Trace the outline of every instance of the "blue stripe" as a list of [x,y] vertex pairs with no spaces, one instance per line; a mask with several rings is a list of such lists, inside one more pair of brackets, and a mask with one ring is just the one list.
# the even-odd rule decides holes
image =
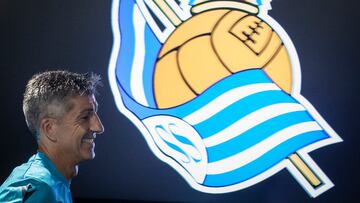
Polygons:
[[189,5],[193,6],[195,3],[194,4],[195,0],[190,0],[189,3]]
[[156,62],[158,53],[161,47],[160,43],[154,34],[151,30],[151,28],[146,23],[145,32],[145,57],[144,61],[143,80],[144,84],[143,85],[146,99],[149,105],[149,107],[151,107],[155,108],[156,106],[153,89],[153,76]]
[[134,45],[135,43],[133,19],[134,1],[130,0],[125,1],[120,1],[119,12],[119,19],[118,19],[121,37],[121,41],[119,55],[117,59],[116,66],[116,76],[119,83],[127,93],[131,95],[130,82],[130,76],[134,54]]
[[273,90],[269,91],[261,92],[248,96],[238,101],[227,107],[215,115],[208,119],[194,126],[197,131],[201,134],[204,139],[212,135],[221,131],[235,122],[253,112],[262,108],[273,104],[284,103],[298,103],[292,97],[285,93],[279,90]]
[[318,141],[330,137],[323,131],[315,131],[299,135],[279,145],[275,148],[270,151],[254,161],[242,167],[227,173],[214,175],[207,175],[203,184],[207,186],[215,187],[233,185],[245,181],[258,175],[264,172],[272,167],[290,155],[303,147]]
[[213,162],[232,156],[245,150],[264,140],[279,131],[290,126],[304,122],[313,121],[313,118],[305,111],[301,111],[297,112],[293,112],[284,114],[271,119],[264,122],[252,128],[240,135],[228,141],[218,145],[211,147],[207,148],[208,156],[208,161],[209,163]]
[[129,95],[124,89],[123,87],[119,85],[120,83],[118,80],[118,88],[120,92],[121,98],[126,108],[131,112],[140,120],[141,120],[151,115],[161,115],[161,112],[163,111],[144,106],[138,103],[131,97]]
[[[119,20],[120,24],[121,40],[121,45],[117,63],[116,73],[118,80],[125,91],[132,97],[131,87],[130,86],[131,70],[133,65],[135,44],[135,33],[133,21],[133,15],[134,5],[135,5],[133,1],[121,1],[120,4]],[[155,103],[153,91],[153,74],[158,52],[162,46],[152,31],[148,24],[145,24],[144,37],[145,35],[145,48],[144,70],[142,74],[143,80],[143,86],[146,100],[150,107],[155,107]],[[136,42],[139,43],[144,43],[144,42]]]

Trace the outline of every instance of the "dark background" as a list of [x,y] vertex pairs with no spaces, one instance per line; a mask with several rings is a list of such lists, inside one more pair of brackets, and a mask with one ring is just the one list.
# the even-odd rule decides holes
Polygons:
[[299,54],[302,70],[302,93],[316,108],[325,119],[345,141],[313,151],[310,155],[330,179],[335,183],[335,187],[314,199],[310,198],[289,172],[285,170],[260,183],[246,189],[226,194],[217,195],[198,192],[191,188],[177,172],[154,156],[140,133],[131,122],[118,112],[108,83],[107,70],[112,44],[112,33],[110,23],[111,0],[0,0],[0,67],[1,73],[0,82],[1,98],[0,125],[1,129],[0,142],[0,182],[4,181],[14,167],[26,161],[36,150],[36,144],[26,127],[22,112],[22,95],[27,80],[36,72],[53,69],[66,69],[79,72],[93,71],[102,74],[104,84],[97,99],[100,105],[99,112],[106,130],[97,140],[95,160],[83,163],[80,167],[80,174],[72,181],[72,192],[75,200],[85,202],[92,198],[105,202],[101,199],[134,200],[176,202],[355,202],[359,189],[359,103],[359,47],[360,43],[358,1],[318,0],[273,0],[270,15],[280,23],[291,37]]

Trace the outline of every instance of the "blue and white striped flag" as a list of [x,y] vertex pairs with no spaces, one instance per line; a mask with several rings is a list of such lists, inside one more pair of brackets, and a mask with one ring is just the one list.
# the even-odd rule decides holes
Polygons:
[[[133,112],[143,121],[153,137],[160,137],[154,140],[167,155],[181,154],[185,157],[201,160],[206,160],[206,170],[203,175],[202,185],[210,187],[222,187],[237,184],[255,177],[271,168],[285,159],[290,155],[303,147],[324,139],[329,138],[329,136],[300,103],[283,91],[267,77],[265,73],[259,69],[240,72],[230,76],[217,83],[195,99],[181,106],[165,110],[145,110],[138,105]],[[186,148],[190,148],[199,155],[192,157]],[[175,132],[180,126],[188,131]],[[192,140],[191,136],[199,136],[199,140]],[[169,139],[164,136],[170,136],[175,139]],[[179,163],[185,165],[180,158]],[[124,100],[126,102],[131,101],[129,98]],[[204,147],[204,154],[200,153]],[[130,106],[135,107],[135,102]]]
[[217,84],[201,96],[206,98],[201,106],[192,113],[183,118],[199,132],[206,148],[208,159],[207,174],[203,184],[209,186],[222,186],[235,184],[250,179],[267,170],[301,148],[315,142],[330,137],[325,132],[300,103],[283,91],[267,77],[262,70],[250,70],[235,74]]

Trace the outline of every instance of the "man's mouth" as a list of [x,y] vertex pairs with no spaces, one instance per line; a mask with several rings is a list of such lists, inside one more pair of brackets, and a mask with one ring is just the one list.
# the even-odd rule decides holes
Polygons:
[[96,134],[92,134],[94,135],[85,136],[87,137],[82,138],[82,142],[90,144],[94,143],[95,137],[96,139]]
[[81,142],[90,144],[94,143],[94,139],[90,139],[86,138],[85,140],[85,138],[81,140],[83,141]]

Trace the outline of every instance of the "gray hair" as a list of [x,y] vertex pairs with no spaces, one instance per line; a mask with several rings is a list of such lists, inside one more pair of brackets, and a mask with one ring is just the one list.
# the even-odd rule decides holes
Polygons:
[[38,141],[40,137],[39,127],[40,129],[40,118],[48,116],[63,116],[53,111],[48,107],[53,104],[59,105],[63,109],[69,110],[68,102],[71,97],[78,96],[83,96],[95,94],[97,85],[101,84],[99,75],[92,73],[88,73],[82,74],[70,72],[68,71],[59,70],[55,71],[48,71],[36,74],[28,81],[24,95],[23,104],[23,110],[28,128]]

